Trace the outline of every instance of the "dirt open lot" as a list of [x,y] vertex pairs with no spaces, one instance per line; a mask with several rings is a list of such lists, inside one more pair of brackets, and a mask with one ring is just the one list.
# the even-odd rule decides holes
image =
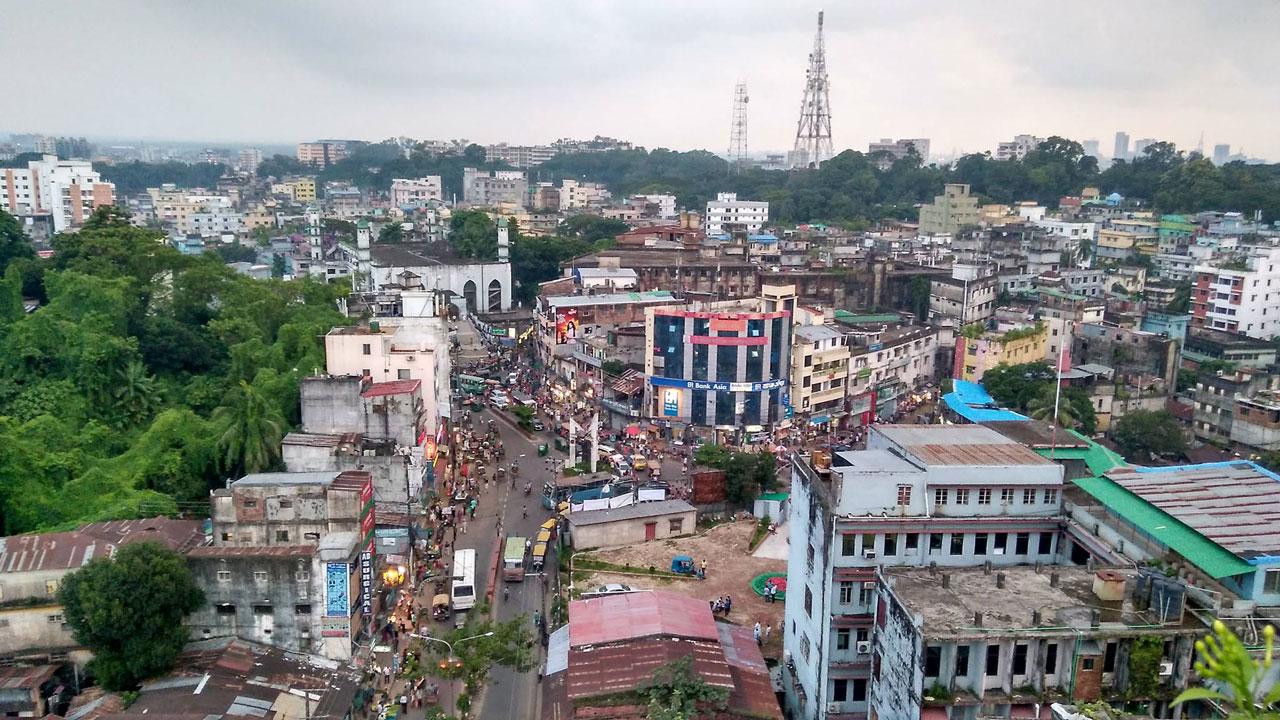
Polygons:
[[[604,583],[622,583],[637,589],[654,589],[678,592],[710,601],[726,594],[733,598],[733,606],[729,621],[749,627],[757,623],[772,625],[770,641],[765,648],[765,655],[780,655],[784,606],[783,602],[767,603],[750,589],[750,580],[762,572],[786,572],[786,561],[751,557],[747,547],[755,524],[750,519],[721,524],[701,535],[639,544],[593,552],[590,556],[615,565],[630,565],[636,568],[637,575],[611,572],[576,572],[575,588],[592,589]],[[651,565],[659,570],[670,570],[672,555],[691,555],[698,564],[705,558],[707,562],[706,580],[651,577],[644,574]]]

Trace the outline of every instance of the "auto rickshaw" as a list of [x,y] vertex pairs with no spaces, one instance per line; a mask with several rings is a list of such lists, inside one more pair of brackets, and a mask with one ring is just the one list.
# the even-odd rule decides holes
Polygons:
[[451,616],[452,612],[450,597],[447,593],[441,593],[434,596],[432,602],[432,614],[434,619],[439,621],[446,620]]
[[506,476],[506,468],[500,465],[495,469],[495,480],[499,482],[503,480]]
[[536,543],[546,544],[550,542],[551,538],[551,531],[544,527],[539,530],[535,540]]
[[697,570],[693,558],[687,555],[678,555],[673,557],[671,564],[671,572],[686,575],[697,575]]
[[549,447],[547,443],[541,443],[538,448],[538,454],[540,457],[544,457],[548,455],[549,451]]
[[540,541],[534,544],[532,551],[532,568],[534,572],[541,572],[544,566],[547,547],[547,542]]
[[[548,533],[549,537],[555,533],[558,523],[557,519],[553,517],[544,522],[541,526],[541,530]],[[539,539],[541,539],[541,533],[539,533]]]

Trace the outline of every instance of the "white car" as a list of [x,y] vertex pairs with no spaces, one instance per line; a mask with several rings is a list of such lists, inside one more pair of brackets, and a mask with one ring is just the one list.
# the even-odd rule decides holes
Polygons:
[[598,587],[595,593],[604,594],[611,594],[631,592],[632,588],[628,585],[617,583],[610,583]]

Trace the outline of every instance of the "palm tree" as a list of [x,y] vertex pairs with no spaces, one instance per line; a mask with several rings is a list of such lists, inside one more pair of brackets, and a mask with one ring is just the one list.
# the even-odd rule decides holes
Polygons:
[[212,417],[221,429],[218,443],[226,468],[251,473],[263,471],[275,465],[280,457],[280,444],[286,423],[279,409],[250,384],[242,380],[230,405],[219,406]]
[[[1054,423],[1054,415],[1055,393],[1054,389],[1051,385],[1027,403],[1027,411],[1030,417],[1046,422]],[[1073,414],[1069,403],[1061,402],[1059,405],[1055,424],[1065,428],[1075,428],[1079,423],[1078,418]]]
[[145,365],[140,361],[132,360],[119,370],[117,375],[118,383],[110,392],[116,407],[125,421],[131,423],[142,420],[150,415],[158,403],[158,393],[154,377],[148,374]]

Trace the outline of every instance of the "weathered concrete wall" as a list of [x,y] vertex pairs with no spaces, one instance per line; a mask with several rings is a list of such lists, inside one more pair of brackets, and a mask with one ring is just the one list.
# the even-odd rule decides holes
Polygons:
[[[323,570],[313,557],[255,555],[236,558],[191,557],[187,560],[196,582],[206,595],[206,605],[187,617],[186,622],[193,640],[232,636],[296,651],[308,652],[319,651],[320,621],[324,611]],[[230,573],[219,578],[219,572]]]
[[[684,512],[678,512],[652,517],[610,522],[571,528],[573,548],[592,548],[615,547],[645,542],[645,526],[649,523],[655,523],[655,540],[661,540],[691,533],[696,529],[696,511],[691,510]],[[679,528],[673,529],[670,523],[674,520],[679,521]]]

